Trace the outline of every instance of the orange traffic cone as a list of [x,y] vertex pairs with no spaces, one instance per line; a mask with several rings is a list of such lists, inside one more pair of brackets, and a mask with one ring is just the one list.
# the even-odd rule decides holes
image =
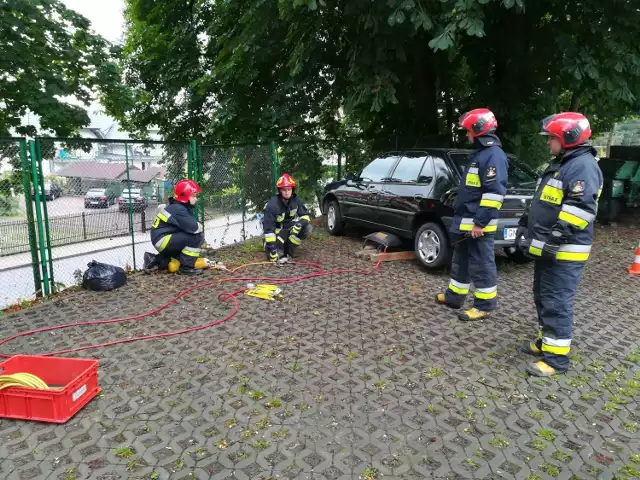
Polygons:
[[640,274],[640,243],[638,247],[636,250],[634,262],[632,263],[631,267],[626,268],[630,274]]

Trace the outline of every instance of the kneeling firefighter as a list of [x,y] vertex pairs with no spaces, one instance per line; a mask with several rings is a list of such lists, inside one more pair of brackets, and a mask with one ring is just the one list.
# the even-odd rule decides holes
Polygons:
[[443,293],[436,295],[436,302],[457,309],[461,308],[473,282],[475,287],[473,308],[459,313],[459,318],[464,321],[474,321],[488,317],[490,311],[496,309],[497,299],[497,274],[494,250],[494,235],[497,229],[499,215],[506,191],[508,168],[508,160],[495,133],[498,123],[493,113],[486,108],[471,110],[460,117],[460,128],[467,131],[467,139],[474,147],[474,152],[469,155],[469,164],[464,171],[457,193],[453,219],[450,230],[454,249],[451,270],[451,277],[447,290]]
[[591,250],[598,200],[602,191],[603,177],[595,156],[597,151],[588,143],[591,133],[589,121],[580,113],[566,112],[549,116],[543,120],[541,134],[549,137],[547,142],[555,159],[542,174],[528,213],[521,218],[515,242],[523,252],[535,259],[533,288],[539,326],[537,340],[525,346],[524,351],[541,359],[528,366],[527,371],[535,376],[548,376],[569,370],[569,355],[572,336],[573,304],[577,288]]
[[179,261],[179,268],[178,273],[186,275],[201,275],[206,265],[205,259],[200,257],[201,247],[204,241],[204,235],[202,226],[193,215],[193,208],[197,201],[197,196],[202,190],[195,181],[184,179],[175,184],[174,195],[168,199],[169,204],[158,212],[151,229],[151,240],[159,254],[145,263],[145,272],[149,272],[152,267],[167,268],[171,262]]
[[265,207],[263,223],[265,252],[268,260],[275,262],[285,262],[292,258],[296,247],[300,246],[303,240],[309,236],[312,230],[309,214],[303,202],[296,194],[296,183],[293,177],[285,173],[278,180],[276,184],[279,193],[271,198]]

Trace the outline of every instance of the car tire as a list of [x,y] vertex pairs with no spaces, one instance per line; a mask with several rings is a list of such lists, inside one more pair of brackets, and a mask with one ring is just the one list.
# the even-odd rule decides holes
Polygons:
[[451,247],[449,242],[449,238],[444,229],[440,224],[433,222],[427,222],[421,226],[417,231],[414,240],[414,248],[416,256],[423,266],[430,270],[436,270],[445,267],[450,263],[451,253]]
[[513,263],[518,264],[524,264],[529,263],[533,261],[533,259],[528,257],[520,250],[516,248],[515,251],[511,252],[512,247],[507,247],[503,249],[507,256]]
[[330,235],[339,235],[343,233],[345,226],[345,222],[342,218],[341,211],[338,202],[333,200],[328,203],[326,211],[327,211],[327,230]]

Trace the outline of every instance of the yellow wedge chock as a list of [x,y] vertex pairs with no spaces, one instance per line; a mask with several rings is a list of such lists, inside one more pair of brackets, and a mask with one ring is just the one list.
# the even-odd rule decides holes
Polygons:
[[283,298],[282,291],[277,285],[258,284],[254,286],[252,284],[250,287],[245,293],[246,295],[272,301]]

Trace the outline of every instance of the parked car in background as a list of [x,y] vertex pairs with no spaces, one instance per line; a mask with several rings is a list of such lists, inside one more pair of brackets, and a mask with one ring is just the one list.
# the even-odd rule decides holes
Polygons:
[[121,195],[118,200],[119,210],[120,212],[124,212],[128,211],[130,204],[133,211],[142,211],[146,209],[148,205],[148,200],[143,193],[141,189],[137,188],[135,189],[124,189]]
[[[54,182],[45,182],[44,184],[45,196],[46,200],[54,200],[62,195],[62,189],[60,185]],[[35,194],[33,187],[32,186],[31,192],[32,198]]]
[[92,188],[85,194],[84,203],[85,208],[107,208],[115,203],[118,196],[117,192],[115,190],[108,188]]
[[[412,241],[417,257],[426,268],[436,269],[449,264],[452,251],[449,230],[452,220],[456,192],[464,170],[468,163],[471,150],[465,150],[428,148],[393,152],[380,155],[356,175],[348,174],[346,180],[328,183],[325,187],[321,204],[322,212],[327,215],[327,227],[330,234],[336,235],[341,233],[347,223],[358,224],[367,228],[389,232]],[[528,260],[515,247],[515,236],[519,219],[532,199],[535,191],[537,177],[534,172],[519,162],[513,155],[509,155],[509,176],[507,194],[504,200],[495,241],[496,248],[501,248],[516,262],[524,263]]]

